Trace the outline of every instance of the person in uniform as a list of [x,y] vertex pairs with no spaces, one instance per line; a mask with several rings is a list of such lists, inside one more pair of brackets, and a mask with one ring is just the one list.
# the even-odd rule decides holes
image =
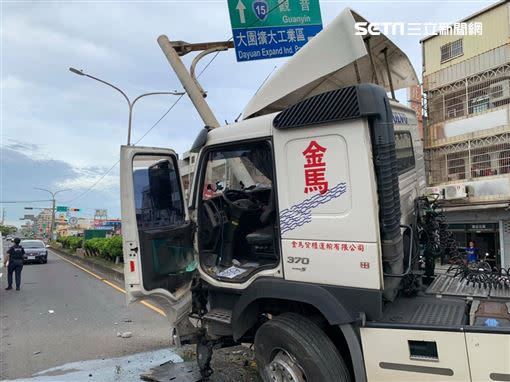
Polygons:
[[21,279],[21,274],[23,266],[23,257],[25,253],[24,249],[20,244],[20,239],[15,237],[14,242],[15,243],[7,252],[8,256],[4,257],[4,267],[8,260],[9,263],[8,266],[8,285],[6,290],[12,290],[12,278],[14,272],[15,274],[16,290],[20,291]]

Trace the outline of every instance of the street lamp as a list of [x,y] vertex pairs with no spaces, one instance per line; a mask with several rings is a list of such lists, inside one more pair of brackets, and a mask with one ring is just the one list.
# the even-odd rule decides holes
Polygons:
[[182,92],[155,92],[145,93],[138,96],[132,101],[129,98],[121,89],[103,80],[83,72],[84,71],[71,67],[68,69],[73,73],[81,76],[85,76],[92,79],[102,83],[118,91],[124,97],[128,104],[129,110],[128,128],[128,132],[127,145],[130,145],[131,137],[132,113],[134,104],[141,98],[152,95],[175,95],[180,96],[186,93]]
[[56,201],[55,197],[58,193],[66,191],[70,191],[70,189],[66,189],[58,190],[54,192],[50,190],[36,187],[34,187],[35,189],[47,192],[51,194],[52,198],[52,214],[50,232],[50,241],[53,241],[54,228],[55,222],[55,213]]

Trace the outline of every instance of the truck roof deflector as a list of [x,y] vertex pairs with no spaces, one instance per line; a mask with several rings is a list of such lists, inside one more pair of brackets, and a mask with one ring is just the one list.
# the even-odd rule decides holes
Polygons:
[[360,83],[376,83],[383,87],[389,92],[391,88],[388,73],[391,73],[392,87],[396,90],[409,87],[418,83],[417,76],[408,57],[392,42],[384,34],[370,36],[369,48],[371,53],[369,56],[363,36],[355,35],[354,23],[367,21],[348,7],[323,30],[312,39],[280,68],[252,98],[243,112],[243,119],[283,110],[287,107],[313,95]]

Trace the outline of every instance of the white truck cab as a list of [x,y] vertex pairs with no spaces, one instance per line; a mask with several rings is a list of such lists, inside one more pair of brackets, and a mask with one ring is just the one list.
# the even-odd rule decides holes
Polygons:
[[[348,8],[303,48],[262,87],[246,107],[241,121],[219,128],[208,125],[199,134],[191,149],[199,154],[189,202],[185,201],[176,152],[166,148],[127,146],[121,147],[121,191],[125,285],[129,301],[153,299],[166,311],[176,340],[197,343],[198,364],[205,375],[210,373],[209,363],[213,349],[243,342],[254,342],[257,362],[264,381],[315,381],[508,380],[510,376],[510,321],[497,327],[476,325],[477,311],[472,310],[473,295],[437,298],[440,293],[427,293],[419,260],[427,255],[427,239],[423,234],[437,215],[418,207],[429,199],[420,199],[425,186],[421,140],[412,110],[387,97],[387,91],[408,87],[418,81],[407,56],[382,34],[366,40],[354,34],[354,22],[364,20]],[[509,306],[505,290],[495,302],[498,307]]]

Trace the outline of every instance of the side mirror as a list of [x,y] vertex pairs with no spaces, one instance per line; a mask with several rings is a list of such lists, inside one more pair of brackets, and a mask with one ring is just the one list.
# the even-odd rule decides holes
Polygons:
[[172,175],[176,178],[176,173],[173,164],[168,160],[159,162],[149,167],[149,177],[150,197],[155,208],[161,210],[169,209],[172,205],[172,200],[171,196],[173,192],[171,179]]

